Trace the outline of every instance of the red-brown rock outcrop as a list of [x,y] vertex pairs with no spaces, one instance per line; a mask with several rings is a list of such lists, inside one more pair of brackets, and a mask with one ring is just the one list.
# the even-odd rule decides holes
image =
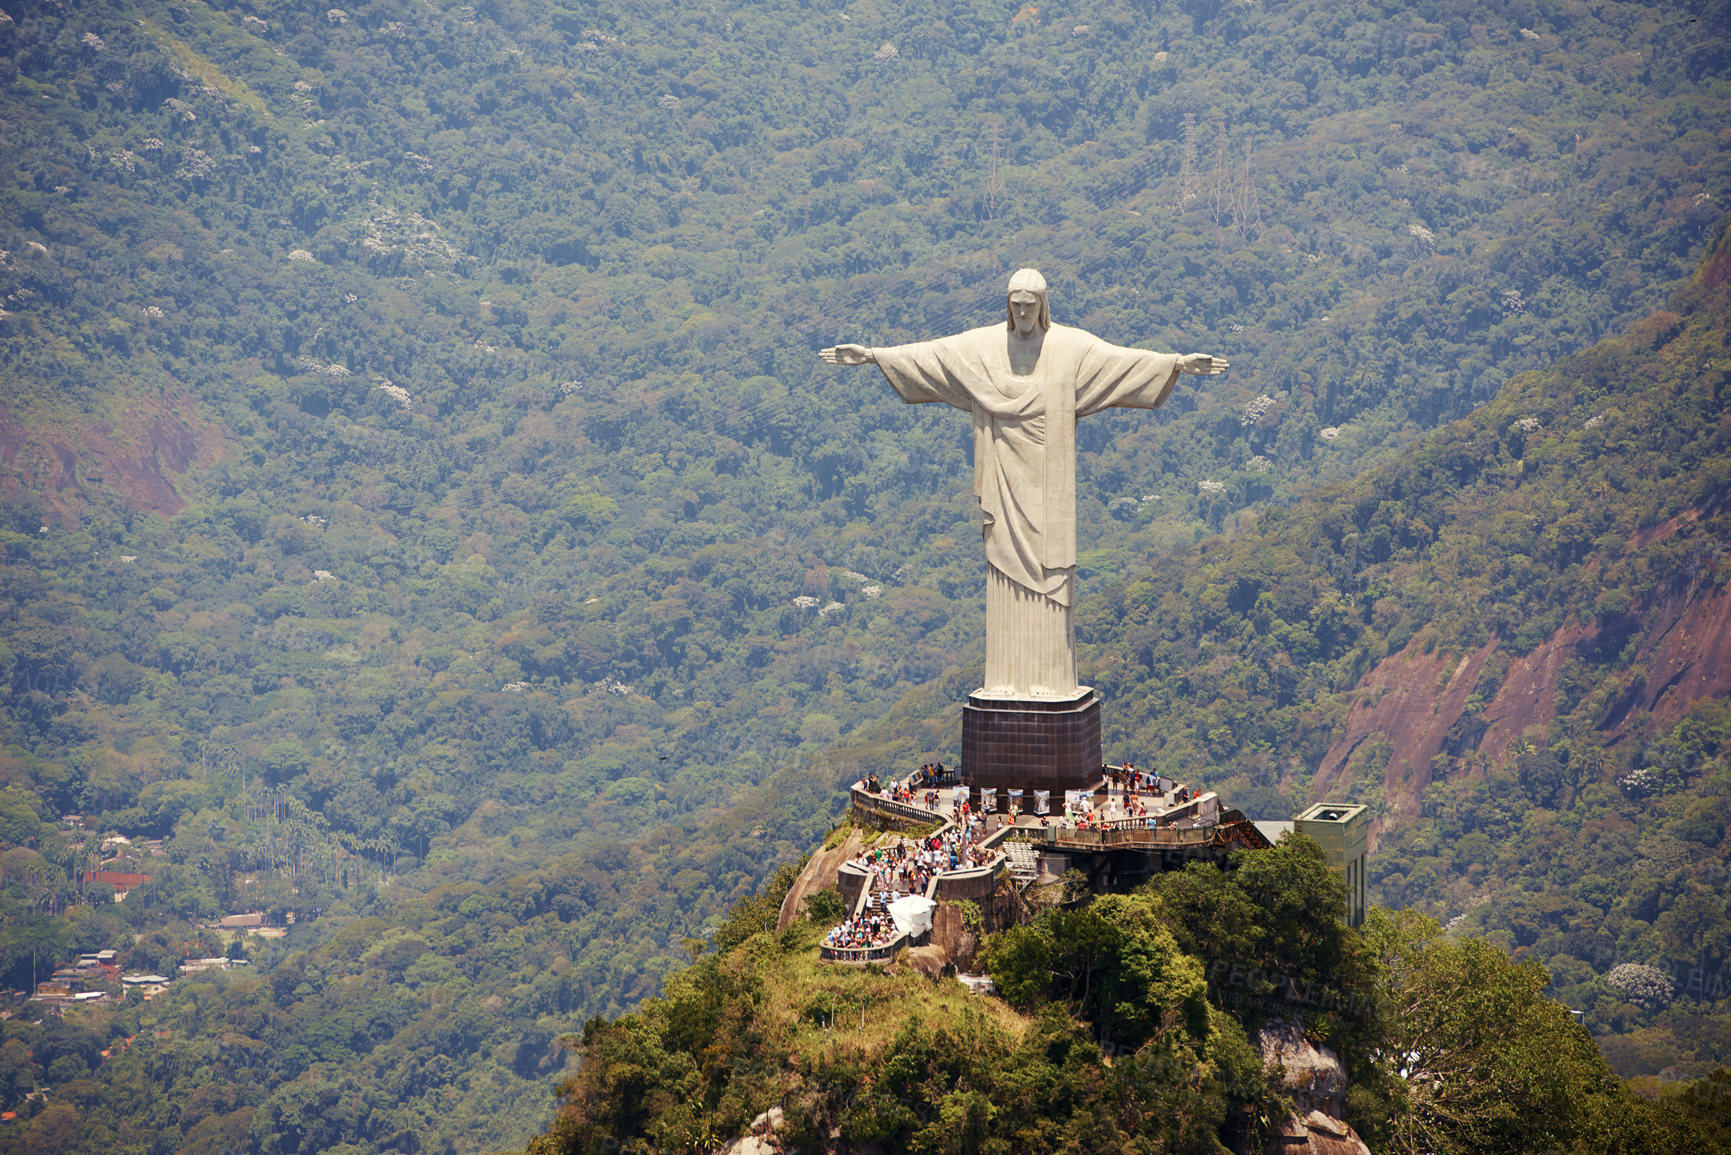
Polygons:
[[1446,734],[1463,712],[1485,663],[1496,648],[1494,641],[1467,655],[1447,655],[1438,650],[1426,653],[1416,640],[1401,651],[1383,660],[1362,679],[1357,690],[1358,699],[1349,712],[1346,733],[1332,745],[1319,767],[1315,784],[1316,797],[1323,798],[1342,780],[1350,755],[1372,734],[1383,733],[1394,746],[1385,768],[1386,798],[1390,813],[1416,818],[1423,790],[1429,784],[1431,760],[1441,751]]
[[78,423],[38,422],[0,404],[0,488],[25,489],[40,494],[52,517],[70,523],[89,503],[94,489],[112,490],[131,510],[172,515],[186,506],[176,484],[190,467],[211,465],[220,457],[229,433],[221,423],[201,419],[194,398],[183,391],[138,398],[118,398],[108,419]]
[[[1361,682],[1343,734],[1326,753],[1316,776],[1316,796],[1323,797],[1343,781],[1351,754],[1372,735],[1383,734],[1394,749],[1381,770],[1390,816],[1417,817],[1423,791],[1430,784],[1432,759],[1443,750],[1446,736],[1461,718],[1482,670],[1500,643],[1495,639],[1465,656],[1424,651],[1418,640],[1380,662]],[[1660,593],[1631,612],[1631,620],[1604,625],[1638,638],[1632,677],[1596,725],[1602,741],[1611,746],[1630,734],[1635,726],[1663,726],[1677,719],[1698,699],[1731,693],[1731,588],[1696,587]],[[1527,654],[1513,656],[1498,691],[1478,716],[1482,728],[1473,747],[1493,765],[1505,765],[1516,756],[1521,735],[1530,727],[1547,725],[1555,718],[1557,689],[1565,666],[1600,642],[1599,627],[1570,622]]]

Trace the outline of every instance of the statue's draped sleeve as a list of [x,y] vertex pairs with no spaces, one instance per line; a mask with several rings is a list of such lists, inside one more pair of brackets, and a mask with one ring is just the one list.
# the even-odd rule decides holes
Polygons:
[[1048,334],[1046,356],[1052,357],[1048,410],[1053,419],[1048,439],[1046,478],[1046,521],[1042,545],[1045,566],[1053,569],[1073,567],[1076,563],[1075,419],[1113,407],[1155,408],[1165,401],[1178,377],[1178,355],[1115,346],[1081,330],[1055,325]]
[[[1002,551],[1017,547],[1026,555],[1028,543],[993,537],[1000,513],[999,464],[993,446],[993,402],[1000,408],[1015,408],[991,383],[994,372],[1002,376],[1009,370],[1002,353],[1005,329],[999,325],[972,330],[950,337],[898,346],[873,348],[875,362],[903,402],[911,404],[942,402],[971,413],[974,436],[974,494],[981,504],[989,560],[1031,589],[1040,590],[1042,584],[1030,573],[1020,571]],[[1030,395],[1023,406],[1036,400]]]
[[1165,401],[1178,377],[1178,355],[1121,347],[1093,338],[1082,354],[1076,378],[1076,417],[1083,417],[1110,407],[1156,408]]
[[956,337],[874,349],[873,354],[880,369],[902,400],[910,404],[942,402],[970,412],[974,409],[974,389],[986,381],[987,373],[977,354],[969,356],[965,347],[970,333]]

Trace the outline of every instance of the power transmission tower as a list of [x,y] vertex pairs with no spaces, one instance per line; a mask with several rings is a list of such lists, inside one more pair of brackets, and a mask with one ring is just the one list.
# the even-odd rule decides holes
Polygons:
[[1228,137],[1227,124],[1223,121],[1218,123],[1217,144],[1217,153],[1210,200],[1210,214],[1216,225],[1224,225],[1228,217],[1232,215],[1234,192],[1231,188],[1228,157]]
[[1252,152],[1251,142],[1247,139],[1244,143],[1242,175],[1234,205],[1234,226],[1248,236],[1262,226],[1259,197],[1253,181]]
[[1199,175],[1196,169],[1196,134],[1195,117],[1193,113],[1186,113],[1183,119],[1183,140],[1178,192],[1174,205],[1175,212],[1181,215],[1191,203],[1200,197]]
[[1005,186],[1000,167],[1000,155],[1002,124],[995,121],[992,126],[991,147],[991,156],[986,186],[987,218],[990,222],[996,219],[996,206]]

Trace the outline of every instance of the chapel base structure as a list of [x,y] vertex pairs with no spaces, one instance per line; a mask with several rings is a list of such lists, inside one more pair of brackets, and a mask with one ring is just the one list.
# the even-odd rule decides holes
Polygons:
[[1082,687],[1074,697],[1045,699],[996,697],[975,690],[963,708],[961,771],[963,781],[970,787],[1025,791],[1026,805],[1031,805],[1034,791],[1050,791],[1053,798],[1062,800],[1065,790],[1092,790],[1101,779],[1101,696],[1090,687]]

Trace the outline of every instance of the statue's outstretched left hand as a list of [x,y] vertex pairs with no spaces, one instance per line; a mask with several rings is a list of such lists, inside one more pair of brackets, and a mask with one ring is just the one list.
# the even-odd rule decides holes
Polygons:
[[1224,359],[1201,353],[1193,353],[1179,357],[1178,366],[1180,372],[1195,375],[1216,375],[1226,372],[1230,364]]

